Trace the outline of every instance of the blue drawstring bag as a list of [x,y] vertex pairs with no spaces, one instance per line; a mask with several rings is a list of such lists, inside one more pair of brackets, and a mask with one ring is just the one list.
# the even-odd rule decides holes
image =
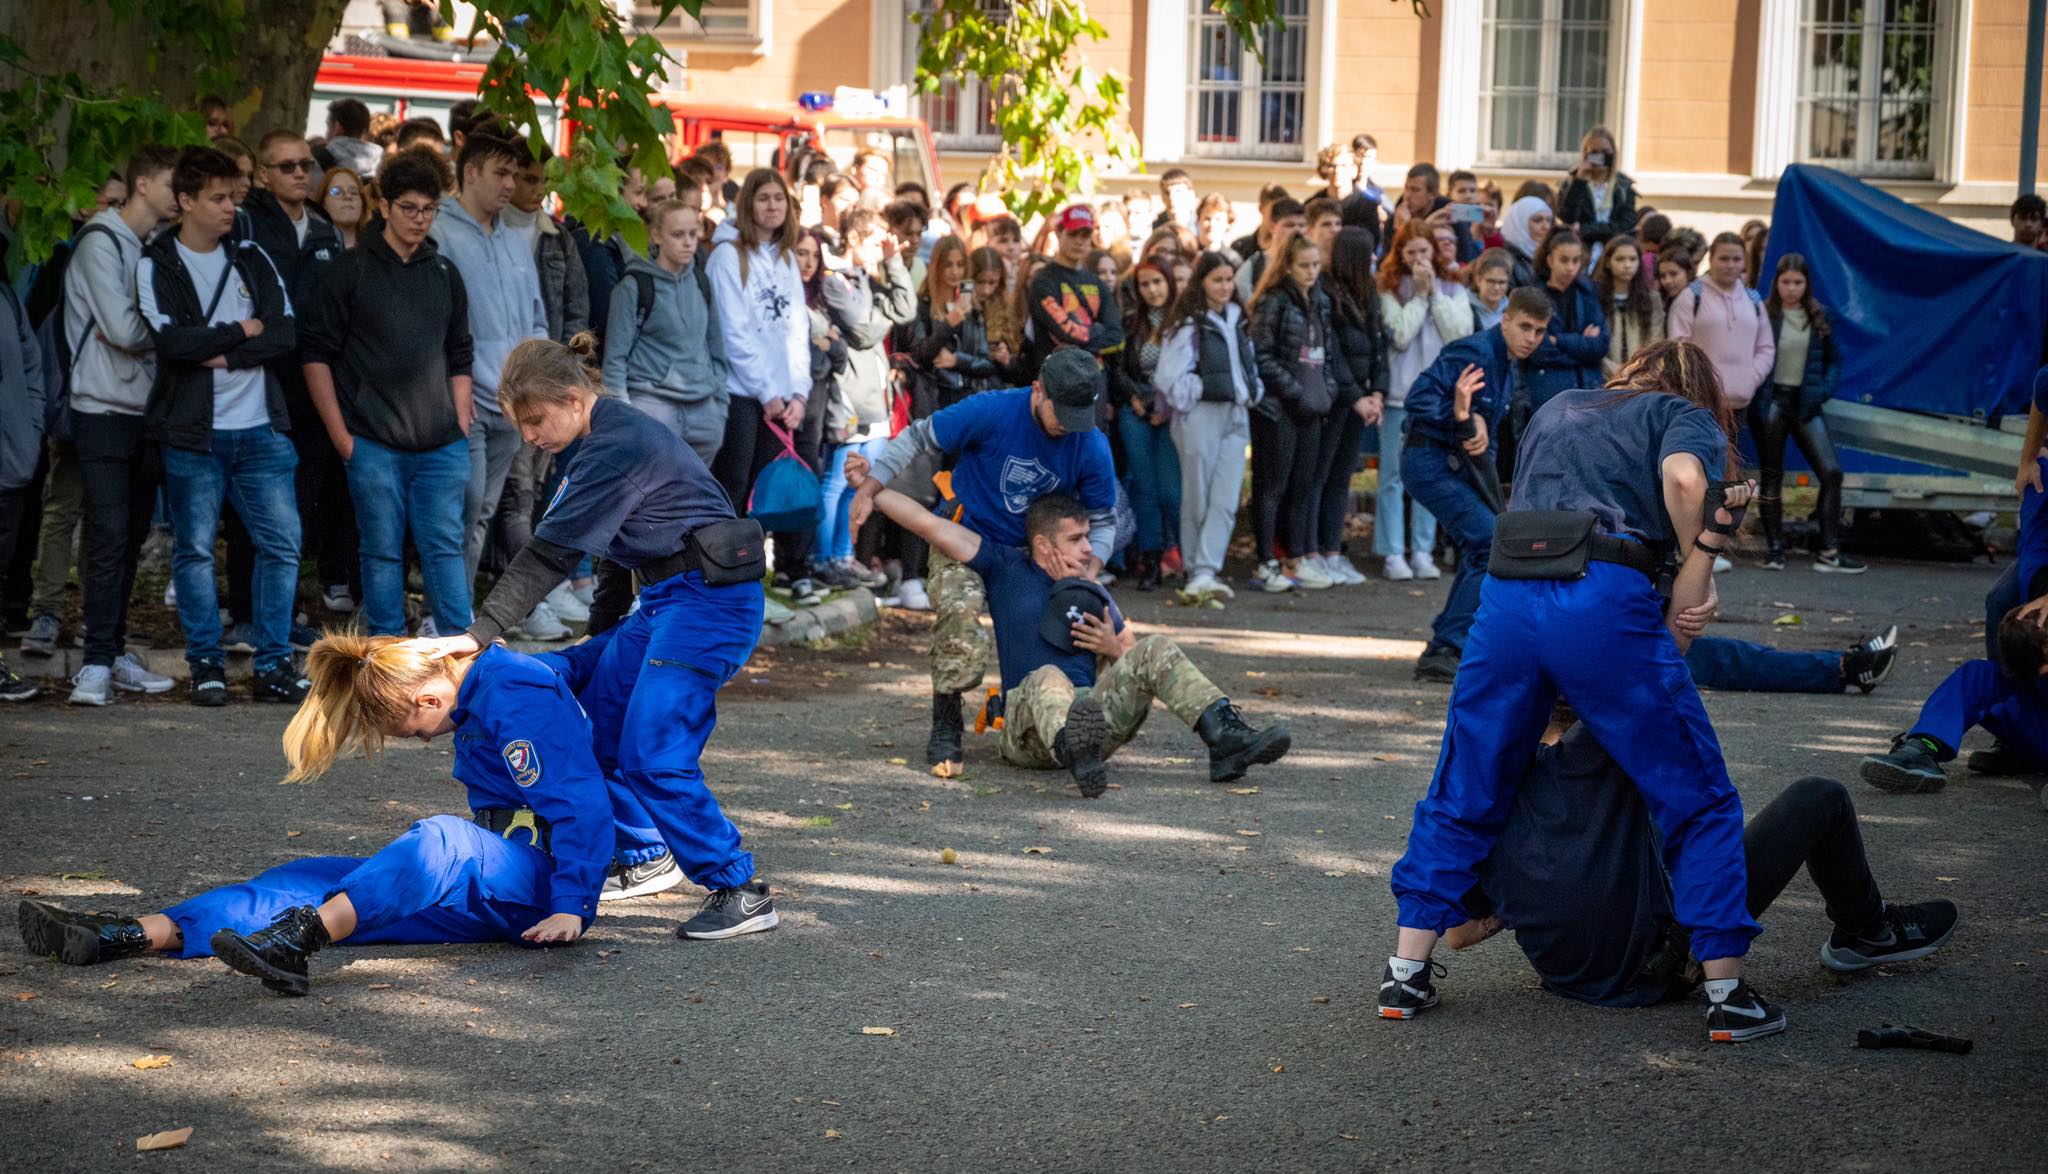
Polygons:
[[772,421],[763,422],[781,442],[785,451],[761,469],[748,502],[748,513],[769,533],[807,532],[816,529],[821,516],[821,483],[815,472],[796,453],[791,434]]

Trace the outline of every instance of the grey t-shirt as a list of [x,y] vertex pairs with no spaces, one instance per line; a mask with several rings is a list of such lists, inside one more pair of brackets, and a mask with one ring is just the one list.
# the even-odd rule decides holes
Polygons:
[[1711,413],[1672,393],[1629,394],[1603,389],[1563,391],[1533,415],[1520,442],[1510,510],[1586,510],[1596,514],[1600,532],[1663,544],[1675,542],[1662,494],[1662,463],[1666,457],[1683,452],[1698,457],[1709,480],[1725,477],[1728,439]]

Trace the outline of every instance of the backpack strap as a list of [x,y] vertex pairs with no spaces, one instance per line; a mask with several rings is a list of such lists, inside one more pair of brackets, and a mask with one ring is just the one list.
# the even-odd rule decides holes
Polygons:
[[[96,232],[104,234],[115,241],[118,253],[119,245],[118,237],[105,224],[87,224],[72,238],[70,254],[66,261],[67,276],[69,265],[76,261],[78,248],[86,237]],[[84,344],[96,328],[96,321],[92,314],[90,298],[84,300],[87,308],[87,320],[76,341],[64,356],[67,367],[75,361]],[[63,306],[67,299],[60,296],[59,307]],[[65,374],[68,379],[69,373],[68,369]]]
[[653,277],[645,272],[635,271],[629,274],[635,284],[637,292],[637,301],[635,318],[636,332],[645,326],[652,314],[656,290]]

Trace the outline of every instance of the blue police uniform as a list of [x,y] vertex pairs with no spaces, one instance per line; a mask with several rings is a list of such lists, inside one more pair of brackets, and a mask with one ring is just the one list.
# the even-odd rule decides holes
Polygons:
[[455,815],[423,818],[373,857],[311,857],[273,867],[251,880],[206,892],[163,911],[184,935],[180,957],[209,957],[211,939],[222,928],[250,934],[269,925],[280,913],[346,893],[357,913],[357,929],[343,944],[520,941],[519,934],[554,913],[574,913],[588,926],[597,914],[597,899],[612,852],[610,802],[591,748],[591,725],[564,680],[548,666],[500,645],[481,652],[462,679],[454,712],[455,779],[464,785],[473,812],[527,808],[545,824],[545,839],[521,826],[501,835]]
[[[628,864],[644,863],[670,851],[691,881],[710,890],[738,887],[754,877],[754,861],[706,784],[699,759],[716,725],[715,694],[745,664],[758,640],[765,604],[760,581],[709,587],[699,570],[687,570],[642,586],[639,609],[580,654],[589,662],[575,691],[591,718],[597,759],[612,779],[618,858]],[[535,534],[535,538],[637,570],[682,551],[692,531],[736,516],[722,489],[698,457],[656,420],[611,398],[596,401],[590,423]]]
[[[1409,494],[1435,517],[1460,550],[1447,602],[1432,623],[1431,649],[1463,650],[1476,613],[1493,538],[1494,514],[1472,483],[1474,461],[1492,462],[1499,428],[1511,400],[1514,367],[1499,325],[1448,344],[1414,382],[1406,398],[1401,474]],[[1489,441],[1488,455],[1477,459],[1464,452],[1454,414],[1456,382],[1467,365],[1477,365],[1484,373],[1484,386],[1473,396],[1472,413],[1485,419]]]
[[[1599,742],[1639,789],[1662,838],[1677,917],[1689,930],[1696,958],[1740,957],[1760,929],[1747,911],[1741,804],[1693,682],[1664,621],[1664,605],[1647,575],[1618,563],[1594,561],[1582,580],[1486,580],[1450,702],[1441,755],[1429,792],[1417,806],[1407,851],[1391,873],[1402,926],[1442,931],[1467,919],[1460,904],[1508,815],[1516,787],[1561,691]],[[1660,465],[1670,454],[1691,453],[1713,475],[1725,466],[1726,438],[1710,414],[1676,396],[1651,393],[1625,398],[1599,390],[1563,392],[1536,412],[1524,434],[1521,465],[1509,510],[1584,510],[1593,514],[1600,533],[1665,546],[1675,541],[1662,502]]]

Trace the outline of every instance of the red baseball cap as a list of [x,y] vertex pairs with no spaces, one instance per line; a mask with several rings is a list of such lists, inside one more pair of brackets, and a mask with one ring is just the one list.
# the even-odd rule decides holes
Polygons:
[[1094,210],[1086,204],[1075,204],[1069,206],[1061,212],[1056,222],[1056,230],[1062,234],[1078,231],[1094,231],[1097,223]]

